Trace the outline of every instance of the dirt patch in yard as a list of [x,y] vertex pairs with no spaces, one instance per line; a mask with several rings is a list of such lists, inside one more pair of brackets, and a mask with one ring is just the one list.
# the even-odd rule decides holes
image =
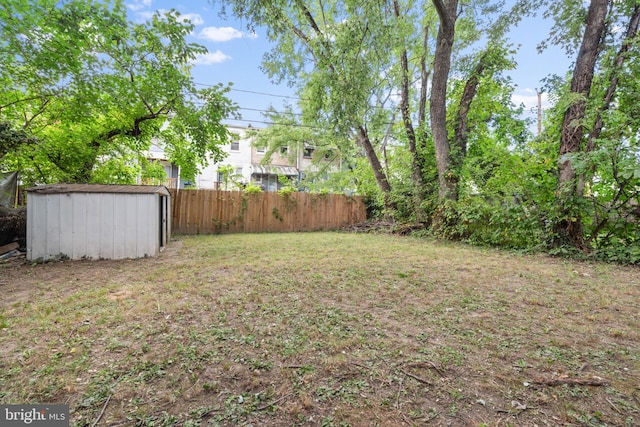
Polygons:
[[351,426],[442,425],[452,426],[635,425],[640,424],[640,271],[636,268],[583,263],[442,244],[398,236],[337,233],[278,234],[180,237],[158,257],[134,260],[66,261],[32,265],[17,257],[0,264],[0,403],[65,403],[71,406],[73,426],[153,425],[166,426],[245,425],[320,425]]
[[52,261],[44,263],[31,263],[26,261],[24,253],[0,262],[0,290],[3,304],[11,304],[38,299],[38,297],[57,298],[72,294],[77,291],[79,286],[85,286],[91,283],[101,285],[107,282],[116,283],[126,283],[139,277],[139,272],[175,261],[182,247],[182,241],[174,240],[158,256],[139,259],[113,260]]

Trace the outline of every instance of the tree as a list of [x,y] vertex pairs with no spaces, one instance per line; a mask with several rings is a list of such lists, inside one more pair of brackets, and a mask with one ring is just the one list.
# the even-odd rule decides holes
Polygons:
[[[632,48],[635,42],[640,14],[640,8],[636,1],[613,2],[605,0],[591,1],[585,16],[581,14],[567,13],[567,5],[557,5],[551,12],[556,20],[556,27],[552,34],[570,50],[579,47],[568,93],[563,102],[566,107],[562,120],[558,161],[557,218],[553,226],[555,246],[568,246],[588,253],[592,248],[591,244],[610,220],[624,216],[623,212],[613,213],[624,205],[628,205],[634,193],[628,193],[636,172],[623,165],[628,164],[630,154],[633,160],[634,130],[629,134],[624,129],[634,125],[632,120],[623,121],[617,118],[626,106],[621,103],[614,107],[614,97],[621,82],[630,91],[623,94],[637,96],[637,89],[627,85],[622,78],[634,78],[625,68],[632,55],[637,55]],[[584,193],[587,187],[601,189],[597,192]],[[564,39],[558,36],[567,34],[573,35]],[[575,21],[574,15],[584,19]],[[585,220],[588,227],[585,231]]]
[[[454,201],[458,199],[460,172],[466,154],[468,133],[467,117],[478,88],[482,74],[486,72],[494,72],[510,63],[503,58],[506,52],[498,47],[504,43],[503,36],[511,22],[506,21],[505,16],[515,16],[514,20],[520,19],[519,2],[509,12],[498,15],[494,26],[483,29],[479,26],[477,14],[490,15],[499,11],[499,7],[488,2],[480,1],[475,4],[450,0],[432,0],[439,19],[438,31],[433,62],[432,85],[430,97],[430,120],[438,171],[439,189],[439,196],[442,200]],[[449,76],[456,41],[462,41],[462,46],[457,47],[458,51],[480,39],[481,35],[487,37],[489,41],[482,54],[477,60],[475,67],[468,73],[464,90],[455,107],[450,105],[448,101]],[[462,36],[457,35],[456,26],[465,12],[470,15],[463,24]],[[455,110],[453,122],[448,121],[448,108]],[[532,2],[531,7],[536,7]]]
[[194,26],[182,20],[177,12],[157,13],[146,24],[135,24],[127,20],[125,7],[121,1],[108,2],[71,0],[55,3],[45,0],[18,0],[0,5],[0,64],[1,70],[0,119],[38,139],[36,151],[26,144],[11,148],[2,161],[8,168],[20,170],[27,183],[70,182],[133,182],[145,161],[144,154],[153,140],[164,145],[170,159],[181,167],[183,176],[188,179],[195,175],[199,163],[223,158],[218,146],[227,142],[231,136],[220,120],[234,112],[234,107],[225,94],[228,88],[221,86],[197,90],[189,72],[192,61],[206,48],[184,41]]
[[[447,114],[447,91],[451,58],[455,38],[455,21],[462,15],[466,25],[464,35],[458,38],[457,48],[462,49],[481,36],[475,26],[475,8],[485,8],[483,1],[458,10],[457,2],[447,2],[446,15],[442,15],[434,67],[438,72],[431,73],[430,37],[436,26],[436,12],[444,3],[419,2],[391,0],[380,3],[361,1],[297,2],[238,0],[222,4],[223,12],[227,6],[236,16],[248,19],[252,24],[265,26],[276,47],[264,58],[263,69],[276,80],[290,79],[299,84],[304,123],[343,134],[346,141],[361,147],[370,164],[380,190],[385,196],[387,207],[392,206],[390,177],[381,158],[382,142],[389,139],[390,123],[399,109],[402,120],[404,136],[393,135],[393,139],[406,142],[412,157],[411,173],[413,180],[414,207],[421,222],[425,215],[420,213],[425,192],[426,146],[430,136],[426,124],[428,79],[433,74],[431,97],[431,129],[436,146],[441,192],[457,198],[455,187],[456,173],[450,166]],[[460,112],[466,115],[473,95],[472,90]],[[448,40],[443,44],[444,31]],[[413,89],[417,80],[420,88]]]
[[576,209],[577,187],[577,175],[571,159],[571,154],[577,153],[581,150],[584,127],[583,121],[585,116],[587,103],[590,92],[601,42],[604,36],[609,0],[591,0],[585,26],[585,30],[573,73],[570,95],[575,99],[566,111],[563,118],[560,145],[558,194],[562,218],[553,227],[560,245],[565,242],[581,250],[586,250],[581,215]]
[[236,168],[232,165],[223,165],[218,167],[218,172],[222,177],[222,189],[226,191],[234,190],[238,190],[242,189],[242,175],[236,173]]
[[14,129],[11,123],[7,121],[0,121],[0,161],[8,153],[13,152],[21,146],[30,145],[34,146],[36,142],[35,138],[31,137],[23,130],[18,130]]
[[457,200],[458,194],[456,172],[451,170],[452,163],[447,124],[447,86],[449,73],[451,66],[451,58],[453,46],[455,39],[455,24],[458,17],[458,0],[432,0],[440,20],[437,38],[433,69],[433,75],[430,102],[431,129],[434,141],[439,182],[439,195],[441,199]]
[[298,85],[304,125],[320,128],[339,136],[344,145],[339,147],[341,152],[353,151],[346,145],[359,145],[368,160],[387,207],[392,209],[391,187],[376,147],[382,140],[392,113],[384,108],[389,97],[387,77],[390,67],[391,52],[385,44],[390,39],[389,35],[393,30],[393,19],[388,17],[389,4],[373,7],[368,2],[354,1],[340,1],[314,2],[271,0],[236,0],[231,2],[220,2],[224,14],[227,8],[235,15],[246,19],[253,25],[266,26],[269,39],[275,42],[273,50],[263,59],[263,70],[276,81],[288,80]]

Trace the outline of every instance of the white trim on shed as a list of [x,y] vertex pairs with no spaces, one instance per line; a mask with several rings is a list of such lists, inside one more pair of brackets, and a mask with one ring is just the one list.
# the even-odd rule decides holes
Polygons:
[[27,189],[27,260],[44,260],[65,257],[73,259],[114,259],[137,258],[157,255],[170,239],[170,194],[164,186],[91,185],[85,184],[55,184]]

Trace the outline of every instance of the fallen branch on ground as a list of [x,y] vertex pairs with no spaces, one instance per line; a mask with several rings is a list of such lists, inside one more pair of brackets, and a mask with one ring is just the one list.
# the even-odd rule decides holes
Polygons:
[[105,412],[107,406],[111,399],[112,395],[109,395],[103,406],[101,411],[99,415],[93,424],[92,427],[95,427],[99,422],[102,418]]
[[426,385],[432,386],[433,384],[427,380],[426,380],[411,373],[399,368],[397,368],[398,370],[399,371],[405,375],[410,377]]
[[410,367],[423,368],[429,368],[435,370],[441,377],[445,377],[443,371],[436,366],[434,362],[428,361],[422,361],[420,362],[414,362],[406,364],[406,366]]
[[275,400],[271,402],[266,405],[260,407],[255,410],[258,412],[259,412],[267,409],[272,406],[273,406],[282,401],[296,393],[292,392]]
[[567,385],[592,386],[604,386],[608,384],[608,382],[601,378],[595,377],[590,379],[572,378],[562,378],[540,379],[529,382],[534,385],[556,386]]

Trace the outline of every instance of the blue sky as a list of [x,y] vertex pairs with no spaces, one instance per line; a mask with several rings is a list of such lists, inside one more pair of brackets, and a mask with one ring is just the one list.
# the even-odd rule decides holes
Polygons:
[[[132,21],[140,22],[148,18],[157,10],[175,9],[196,25],[189,41],[198,43],[207,47],[210,53],[198,59],[193,71],[194,78],[197,83],[213,85],[220,83],[233,82],[233,89],[229,95],[241,108],[242,120],[228,123],[240,125],[251,124],[256,127],[266,127],[265,120],[260,111],[272,106],[277,110],[282,110],[285,104],[295,103],[293,90],[284,84],[275,86],[259,68],[264,53],[270,51],[270,44],[262,30],[258,29],[254,35],[246,31],[244,24],[232,18],[222,19],[212,5],[205,0],[193,0],[183,3],[167,0],[125,0],[129,16]],[[518,87],[513,101],[524,103],[531,118],[536,116],[532,110],[537,104],[536,88],[542,88],[541,80],[550,74],[564,74],[571,65],[573,59],[568,57],[558,48],[549,48],[540,55],[536,49],[537,44],[546,38],[551,24],[539,18],[534,20],[526,20],[513,30],[509,38],[516,45],[522,45],[516,57],[518,67],[509,73]],[[549,105],[545,94],[543,94],[543,109]]]

